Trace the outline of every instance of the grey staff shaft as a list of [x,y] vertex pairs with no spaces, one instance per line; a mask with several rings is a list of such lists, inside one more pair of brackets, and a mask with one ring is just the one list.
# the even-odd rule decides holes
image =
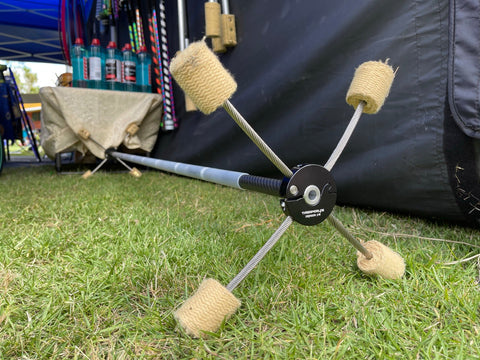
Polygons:
[[123,160],[141,165],[176,174],[206,181],[239,189],[246,190],[250,190],[270,195],[279,196],[283,196],[282,192],[282,180],[250,175],[246,173],[194,165],[171,161],[150,158],[136,155],[128,154],[113,151],[107,153],[107,156],[115,158],[120,162]]
[[122,153],[113,151],[108,155],[115,158],[120,159],[141,165],[176,174],[206,181],[231,187],[239,189],[243,189],[239,184],[240,178],[244,175],[249,175],[244,173],[195,165],[177,162],[151,158],[135,155]]

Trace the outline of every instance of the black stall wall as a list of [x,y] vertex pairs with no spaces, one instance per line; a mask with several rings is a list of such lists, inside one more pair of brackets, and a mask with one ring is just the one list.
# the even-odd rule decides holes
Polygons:
[[[331,172],[337,181],[339,203],[456,221],[465,221],[468,217],[457,203],[457,195],[449,177],[450,168],[445,155],[449,150],[445,145],[445,130],[455,122],[448,111],[447,88],[449,48],[449,1],[403,1],[391,0],[361,1],[351,0],[331,2],[310,0],[252,1],[230,0],[230,10],[236,17],[238,45],[218,57],[239,84],[231,102],[284,162],[290,167],[304,163],[324,164],[340,138],[354,111],[344,99],[356,67],[365,61],[389,59],[389,63],[398,70],[389,96],[379,114],[363,116],[346,149]],[[221,107],[208,117],[198,112],[185,112],[182,90],[175,86],[176,113],[180,126],[174,132],[160,134],[152,156],[159,158],[245,172],[255,175],[281,178],[281,174],[251,142]],[[203,2],[190,2],[187,8],[190,40],[199,40],[204,36],[203,21]],[[166,1],[171,55],[178,50],[176,1]]]

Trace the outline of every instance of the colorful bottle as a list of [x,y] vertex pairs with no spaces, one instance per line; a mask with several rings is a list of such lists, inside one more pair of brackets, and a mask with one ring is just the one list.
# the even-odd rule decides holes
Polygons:
[[84,46],[84,41],[80,38],[76,38],[74,46],[73,44],[71,52],[72,54],[72,77],[73,87],[88,88],[88,71],[87,52]]
[[122,85],[121,56],[115,42],[110,41],[106,48],[105,65],[105,73],[106,89],[111,90],[122,90]]
[[123,89],[126,91],[137,91],[136,82],[136,77],[137,65],[136,56],[132,49],[131,45],[128,43],[122,48],[122,77]]
[[99,39],[93,38],[89,51],[88,63],[89,73],[89,87],[99,89],[105,88],[104,83],[105,78],[104,71],[104,63],[105,61],[104,54],[101,47]]
[[152,93],[151,78],[151,63],[152,63],[150,55],[149,55],[145,46],[141,46],[137,54],[138,65],[137,72],[137,81],[138,91]]

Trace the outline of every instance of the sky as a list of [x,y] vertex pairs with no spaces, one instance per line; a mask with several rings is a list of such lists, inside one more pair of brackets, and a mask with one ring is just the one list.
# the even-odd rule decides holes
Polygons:
[[52,86],[56,86],[57,76],[67,71],[71,72],[71,68],[61,64],[44,63],[28,62],[18,62],[12,61],[8,64],[13,69],[18,66],[25,65],[31,69],[33,73],[37,74],[38,80],[37,84],[39,87]]

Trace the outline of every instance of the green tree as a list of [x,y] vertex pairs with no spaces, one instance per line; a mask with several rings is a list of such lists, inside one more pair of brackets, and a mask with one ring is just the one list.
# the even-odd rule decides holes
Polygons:
[[24,64],[19,63],[15,65],[11,64],[12,63],[7,62],[7,66],[11,68],[13,73],[15,77],[16,82],[19,89],[20,93],[39,93],[39,86],[37,85],[38,79],[37,74],[33,73],[29,67]]

